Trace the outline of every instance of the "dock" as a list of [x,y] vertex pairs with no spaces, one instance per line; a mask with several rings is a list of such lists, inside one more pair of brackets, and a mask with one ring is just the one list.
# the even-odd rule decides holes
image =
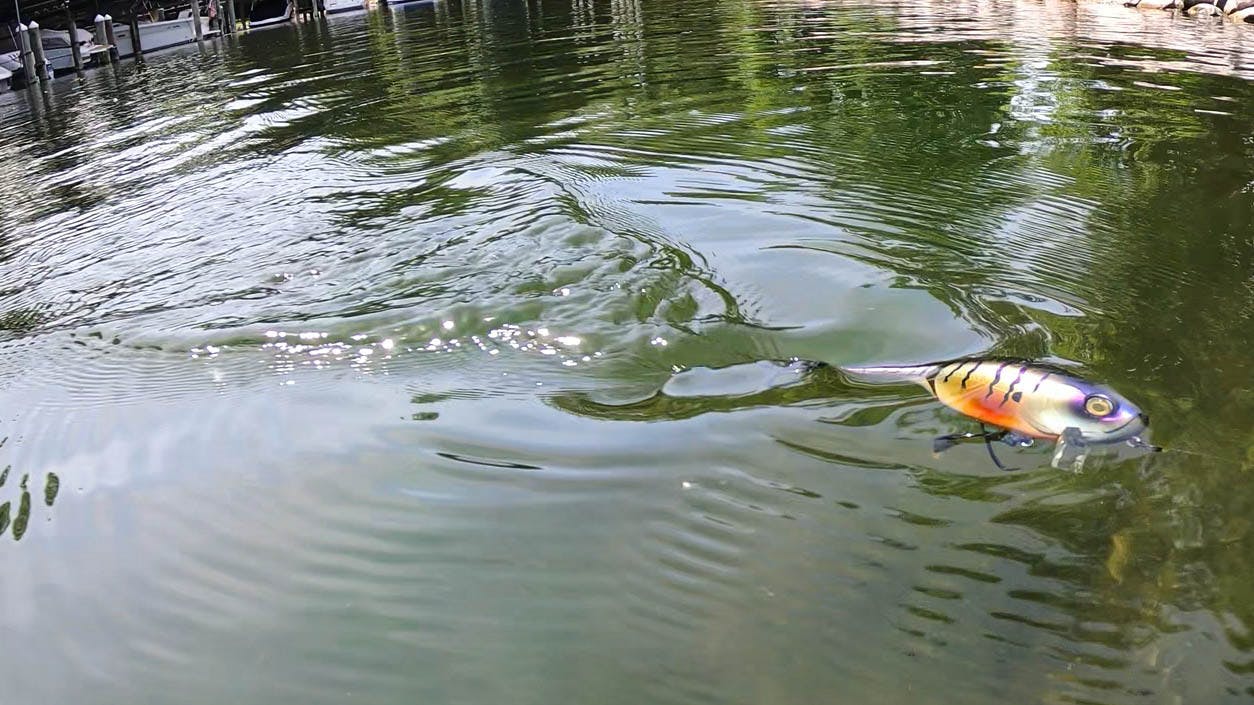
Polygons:
[[41,86],[59,75],[78,73],[124,60],[142,61],[144,54],[176,46],[196,43],[257,28],[292,22],[316,22],[324,20],[328,11],[367,10],[387,2],[372,0],[186,0],[119,2],[113,0],[18,0],[12,4],[0,2],[0,93]]

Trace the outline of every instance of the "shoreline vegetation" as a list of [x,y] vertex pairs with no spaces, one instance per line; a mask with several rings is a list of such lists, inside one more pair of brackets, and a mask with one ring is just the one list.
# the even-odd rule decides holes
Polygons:
[[[966,40],[982,33],[970,28],[971,17],[995,20],[1001,31],[989,37],[1047,51],[1051,42],[1077,42],[1092,46],[1139,47],[1134,56],[1125,56],[1120,52],[1093,52],[1092,61],[1104,65],[1134,66],[1148,74],[1204,74],[1234,76],[1254,81],[1254,34],[1244,25],[1254,19],[1254,8],[1239,9],[1228,0],[1212,0],[1225,3],[1219,16],[1200,17],[1207,10],[1194,0],[1187,9],[1182,6],[1185,0],[1174,0],[1181,7],[1166,7],[1170,0],[1083,0],[919,0],[906,11],[901,5],[881,4],[878,11],[901,28],[906,39],[924,31],[932,36]],[[1233,9],[1233,14],[1222,14],[1223,9]],[[1254,0],[1238,0],[1253,5]]]
[[1236,22],[1254,23],[1254,0],[1128,0],[1122,4],[1127,7],[1145,10],[1178,10],[1187,15],[1198,17],[1220,17],[1230,19]]

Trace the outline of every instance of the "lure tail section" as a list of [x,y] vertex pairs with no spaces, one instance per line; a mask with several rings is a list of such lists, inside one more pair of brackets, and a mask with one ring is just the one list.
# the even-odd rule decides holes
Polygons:
[[853,381],[871,384],[900,384],[911,383],[918,384],[924,387],[929,387],[928,380],[935,376],[940,366],[934,364],[913,366],[843,366],[839,368],[843,373]]

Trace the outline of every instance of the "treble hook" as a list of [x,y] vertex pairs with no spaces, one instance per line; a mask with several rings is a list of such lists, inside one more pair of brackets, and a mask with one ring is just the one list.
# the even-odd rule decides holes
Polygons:
[[1014,471],[1019,469],[1004,466],[997,457],[993,449],[990,435],[983,423],[980,424],[985,446],[992,461],[1001,471]]

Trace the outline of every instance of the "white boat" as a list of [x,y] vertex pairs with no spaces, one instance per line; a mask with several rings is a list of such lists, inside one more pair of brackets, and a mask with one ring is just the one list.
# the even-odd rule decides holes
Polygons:
[[[74,70],[73,54],[70,31],[45,29],[41,33],[42,43],[44,47],[46,61],[50,64],[54,72],[61,72]],[[81,60],[86,64],[90,64],[96,55],[106,51],[106,47],[94,43],[92,34],[83,29],[75,28],[75,40],[79,44]]]
[[[0,54],[0,69],[6,72],[9,76],[7,82],[10,88],[19,88],[24,87],[28,84],[26,73],[22,63],[20,50]],[[49,65],[45,56],[45,65]]]
[[[195,25],[189,11],[184,11],[179,18],[169,20],[138,23],[141,50],[145,53],[174,46],[186,44],[196,41]],[[113,30],[119,57],[125,57],[134,55],[134,46],[130,25],[114,23]],[[208,17],[197,17],[201,24],[202,37],[210,37],[218,34],[218,30],[210,30]]]
[[329,14],[365,9],[365,3],[361,0],[322,0],[323,8],[326,13]]
[[[73,52],[71,45],[70,32],[66,30],[45,29],[41,30],[41,42],[43,46],[46,65],[50,66],[53,72],[62,72],[74,69]],[[75,36],[79,45],[83,62],[88,65],[95,55],[106,49],[93,43],[93,36],[87,31],[75,28]],[[17,62],[20,67],[20,55],[15,29],[9,28],[8,36],[0,37],[0,53],[17,56]]]
[[248,23],[250,28],[271,25],[291,21],[294,14],[294,4],[292,0],[255,0],[249,12]]
[[10,80],[12,76],[12,72],[0,65],[0,93],[4,92],[10,89]]

